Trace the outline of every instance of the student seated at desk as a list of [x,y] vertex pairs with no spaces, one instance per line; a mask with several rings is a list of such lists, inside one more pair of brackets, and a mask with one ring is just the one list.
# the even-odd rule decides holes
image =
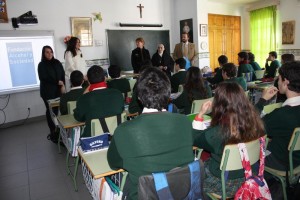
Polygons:
[[[265,69],[266,69],[264,78],[274,78],[276,75],[276,71],[278,67],[279,69],[280,65],[280,64],[278,60],[277,59],[277,52],[273,51],[271,51],[270,53],[269,51],[269,55],[267,59],[266,58]],[[268,62],[271,61],[271,63],[269,66]]]
[[184,58],[177,58],[179,59],[175,60],[175,69],[177,73],[176,73],[173,75],[172,76],[170,80],[171,80],[171,85],[172,91],[170,92],[174,93],[177,93],[178,91],[179,85],[185,84],[186,72],[185,68],[186,62]]
[[127,200],[137,199],[138,182],[139,176],[148,175],[154,172],[166,172],[176,167],[184,166],[193,161],[192,142],[192,124],[186,116],[167,112],[166,108],[168,104],[171,89],[169,80],[165,73],[153,66],[142,71],[137,83],[137,91],[138,97],[144,106],[143,113],[133,120],[122,123],[115,131],[114,135],[109,147],[107,156],[109,164],[112,169],[123,169],[129,173],[127,177],[123,193]]
[[238,69],[238,75],[236,76],[241,77],[242,77],[244,72],[244,74],[247,73],[252,73],[252,77],[249,78],[251,79],[246,81],[249,81],[256,80],[256,79],[253,68],[252,67],[248,62],[248,53],[246,52],[239,52],[238,55],[238,60],[239,64]]
[[190,67],[187,72],[186,77],[186,82],[184,86],[184,90],[180,96],[173,100],[173,104],[175,104],[177,108],[182,110],[184,115],[190,114],[191,112],[192,103],[194,100],[198,100],[205,99],[212,97],[212,94],[210,86],[209,86],[207,81],[203,80],[200,70],[198,67]]
[[[221,82],[216,89],[213,102],[208,101],[203,104],[198,115],[195,118],[193,122],[194,134],[194,145],[211,153],[211,158],[204,163],[206,176],[204,182],[204,192],[215,193],[222,196],[221,172],[220,165],[223,152],[224,146],[228,144],[237,144],[243,142],[248,142],[259,138],[264,135],[264,129],[263,124],[259,116],[254,107],[247,98],[244,91],[237,83],[227,82]],[[244,177],[244,170],[236,170],[229,173],[226,183],[226,196],[233,197],[236,191],[245,180]],[[208,129],[204,123],[203,115],[211,108],[212,109],[211,116],[211,123]]]
[[255,60],[255,55],[253,53],[249,52],[248,55],[249,63],[252,67],[254,71],[261,70],[262,70],[260,66]]
[[244,90],[245,92],[247,89],[247,84],[244,78],[242,77],[236,77],[237,75],[237,70],[236,66],[232,63],[228,63],[224,65],[222,69],[222,76],[224,80],[224,82],[235,82],[239,84]]
[[228,63],[228,58],[224,55],[222,55],[218,57],[219,66],[220,66],[216,71],[215,75],[213,76],[215,77],[208,77],[206,80],[213,85],[217,84],[223,81],[222,72],[222,68],[224,64]]
[[68,114],[67,102],[70,101],[77,101],[79,97],[83,94],[84,90],[82,87],[83,81],[84,83],[84,78],[82,72],[81,72],[78,70],[74,70],[70,75],[71,88],[70,91],[62,95],[60,99],[60,109],[61,115],[65,115]]
[[121,77],[121,69],[119,66],[115,65],[110,65],[108,69],[109,76],[113,79],[108,81],[107,80],[107,84],[108,88],[113,88],[118,90],[123,94],[125,99],[127,97],[127,93],[131,91],[130,86],[128,79],[124,78]]
[[[278,108],[263,117],[264,122],[267,135],[272,139],[269,143],[267,149],[272,153],[266,157],[265,165],[273,168],[279,170],[285,171],[288,164],[288,146],[291,136],[293,132],[296,127],[300,127],[300,116],[299,118],[300,110],[300,61],[296,61],[294,62],[288,62],[282,65],[279,70],[279,79],[278,83],[279,93],[286,94],[287,100],[283,103],[281,108]],[[276,87],[269,87],[263,91],[262,97],[256,105],[257,108],[262,112],[264,105],[266,105],[271,98],[275,96],[278,91]],[[294,159],[294,165],[295,167],[300,165],[300,152],[295,152],[293,157]]]
[[83,133],[82,137],[87,137],[91,136],[91,120],[94,119],[103,118],[117,115],[122,113],[124,109],[124,101],[121,92],[115,89],[107,88],[105,81],[104,70],[99,66],[95,65],[90,67],[87,73],[87,77],[90,84],[87,88],[85,92],[88,92],[83,95],[77,100],[76,108],[74,111],[74,117],[77,121],[84,122],[86,126]]

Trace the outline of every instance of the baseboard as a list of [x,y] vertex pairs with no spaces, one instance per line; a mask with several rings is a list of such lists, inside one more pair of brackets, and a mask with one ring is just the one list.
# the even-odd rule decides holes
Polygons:
[[0,129],[10,128],[11,127],[18,126],[34,122],[41,121],[46,119],[46,116],[44,115],[40,116],[38,116],[26,119],[20,120],[15,121],[6,123],[1,126],[0,125]]

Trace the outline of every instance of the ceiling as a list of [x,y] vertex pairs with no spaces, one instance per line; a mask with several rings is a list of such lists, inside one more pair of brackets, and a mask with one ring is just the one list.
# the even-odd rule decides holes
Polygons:
[[228,4],[246,4],[256,2],[260,0],[224,0],[226,1],[222,0],[209,0],[209,1],[221,3],[225,3],[226,2]]

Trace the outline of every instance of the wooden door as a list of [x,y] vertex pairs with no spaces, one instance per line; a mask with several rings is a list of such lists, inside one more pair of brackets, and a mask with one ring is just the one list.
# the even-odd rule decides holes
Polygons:
[[213,70],[217,67],[219,67],[218,58],[221,55],[225,55],[228,57],[228,61],[233,63],[238,64],[237,59],[237,55],[240,51],[241,47],[241,39],[240,20],[240,16],[230,16],[222,15],[208,14],[208,20],[209,40],[210,62],[210,66]]

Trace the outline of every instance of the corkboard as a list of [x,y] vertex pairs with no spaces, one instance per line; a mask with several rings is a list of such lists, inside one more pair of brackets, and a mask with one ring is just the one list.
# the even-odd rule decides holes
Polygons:
[[294,44],[295,34],[295,21],[289,21],[285,22],[282,22],[282,44]]

